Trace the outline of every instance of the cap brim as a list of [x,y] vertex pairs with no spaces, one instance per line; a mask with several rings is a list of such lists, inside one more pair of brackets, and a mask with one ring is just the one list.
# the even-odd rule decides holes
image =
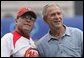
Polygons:
[[37,18],[36,14],[32,11],[27,11],[29,12],[26,12],[22,15],[26,14],[30,15],[36,19]]

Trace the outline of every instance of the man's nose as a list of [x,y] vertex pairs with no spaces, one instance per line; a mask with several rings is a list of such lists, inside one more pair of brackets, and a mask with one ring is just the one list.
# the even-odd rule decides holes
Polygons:
[[30,20],[26,20],[26,24],[27,23],[32,25],[34,22]]
[[58,19],[59,17],[60,16],[56,14],[55,17],[55,19]]
[[32,22],[32,20],[28,19],[27,18],[26,22]]

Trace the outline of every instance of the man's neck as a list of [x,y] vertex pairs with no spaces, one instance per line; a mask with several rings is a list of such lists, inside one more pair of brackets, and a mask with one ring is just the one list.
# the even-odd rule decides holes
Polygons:
[[63,27],[51,29],[50,32],[51,35],[57,37],[58,38],[62,36],[64,34],[65,30],[64,25]]
[[17,32],[22,36],[29,39],[29,34],[27,32],[23,32],[21,31],[16,28],[15,31]]

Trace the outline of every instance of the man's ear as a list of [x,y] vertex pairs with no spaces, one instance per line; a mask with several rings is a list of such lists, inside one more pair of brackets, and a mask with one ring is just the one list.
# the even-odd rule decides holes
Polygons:
[[17,22],[17,17],[15,20],[16,24]]
[[46,23],[47,23],[47,17],[45,15],[43,18]]
[[17,24],[17,20],[20,18],[18,17],[16,17],[15,21]]

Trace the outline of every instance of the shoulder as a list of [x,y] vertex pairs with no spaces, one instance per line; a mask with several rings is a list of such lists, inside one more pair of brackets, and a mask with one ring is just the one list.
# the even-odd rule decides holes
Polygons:
[[6,46],[4,45],[9,45],[9,47],[12,40],[13,36],[11,33],[8,33],[4,35],[1,39],[1,45]]
[[12,33],[8,33],[4,35],[1,39],[1,40],[4,39],[8,40],[13,37]]
[[77,40],[78,44],[81,44],[79,43],[83,44],[83,31],[77,28],[71,27],[69,27],[71,35],[72,35],[75,41]]
[[74,37],[76,37],[77,40],[77,37],[80,41],[80,39],[83,40],[83,31],[77,28],[72,27],[68,27],[69,29],[70,34]]
[[37,41],[37,44],[40,45],[44,44],[47,40],[48,36],[48,33],[46,34]]
[[68,27],[70,31],[71,32],[76,34],[80,33],[83,33],[83,31],[78,28],[72,27]]

